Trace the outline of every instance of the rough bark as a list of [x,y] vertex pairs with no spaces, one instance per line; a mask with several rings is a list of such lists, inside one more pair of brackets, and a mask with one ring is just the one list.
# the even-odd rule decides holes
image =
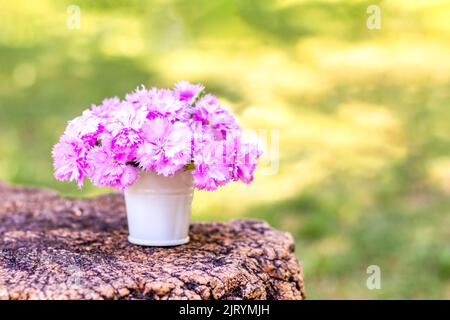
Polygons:
[[193,223],[190,232],[191,241],[186,245],[167,248],[156,248],[136,246],[127,242],[126,219],[123,198],[120,194],[111,194],[91,199],[66,199],[49,190],[16,187],[0,184],[0,299],[301,299],[305,297],[300,265],[294,255],[294,242],[289,234],[276,231],[261,221],[238,220],[227,223]]

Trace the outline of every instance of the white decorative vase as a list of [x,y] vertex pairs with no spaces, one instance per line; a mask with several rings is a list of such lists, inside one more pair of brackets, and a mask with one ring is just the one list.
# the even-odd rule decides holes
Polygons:
[[154,173],[142,172],[140,178],[130,187],[125,190],[125,198],[129,231],[129,235],[128,239],[130,243],[146,246],[172,246],[184,244],[190,240],[188,235],[192,200],[193,196],[193,176],[188,172],[179,172],[172,176],[168,177]]

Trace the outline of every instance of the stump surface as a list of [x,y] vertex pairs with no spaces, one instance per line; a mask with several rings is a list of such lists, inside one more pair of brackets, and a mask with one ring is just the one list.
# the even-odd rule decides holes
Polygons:
[[167,248],[157,248],[136,246],[127,242],[127,233],[125,209],[122,194],[111,194],[91,199],[66,199],[49,190],[16,187],[0,184],[0,299],[304,299],[303,279],[299,263],[294,255],[294,242],[289,234],[276,231],[261,221],[238,220],[227,223],[193,223],[190,232],[191,241],[185,245]]

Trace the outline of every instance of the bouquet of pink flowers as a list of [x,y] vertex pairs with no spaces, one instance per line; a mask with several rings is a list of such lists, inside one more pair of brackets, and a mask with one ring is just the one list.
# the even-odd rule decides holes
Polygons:
[[170,176],[182,170],[189,170],[193,174],[194,186],[198,189],[214,190],[232,180],[250,183],[257,165],[257,159],[262,153],[255,141],[247,140],[232,114],[223,107],[213,95],[204,93],[204,86],[183,81],[177,84],[174,90],[142,87],[129,94],[122,101],[116,97],[104,100],[100,106],[94,105],[80,116],[70,121],[63,135],[53,149],[55,176],[58,180],[76,181],[81,188],[85,177],[89,178],[94,185],[124,189],[133,184],[139,176],[140,170],[155,172],[160,175]]

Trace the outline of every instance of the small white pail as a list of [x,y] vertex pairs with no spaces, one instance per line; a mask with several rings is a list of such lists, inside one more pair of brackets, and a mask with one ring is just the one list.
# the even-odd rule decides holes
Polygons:
[[155,173],[141,172],[139,179],[130,187],[125,190],[125,198],[129,231],[129,235],[128,239],[130,243],[146,246],[172,246],[184,244],[190,240],[188,235],[193,194],[193,178],[191,172],[179,172],[172,176],[166,177]]

